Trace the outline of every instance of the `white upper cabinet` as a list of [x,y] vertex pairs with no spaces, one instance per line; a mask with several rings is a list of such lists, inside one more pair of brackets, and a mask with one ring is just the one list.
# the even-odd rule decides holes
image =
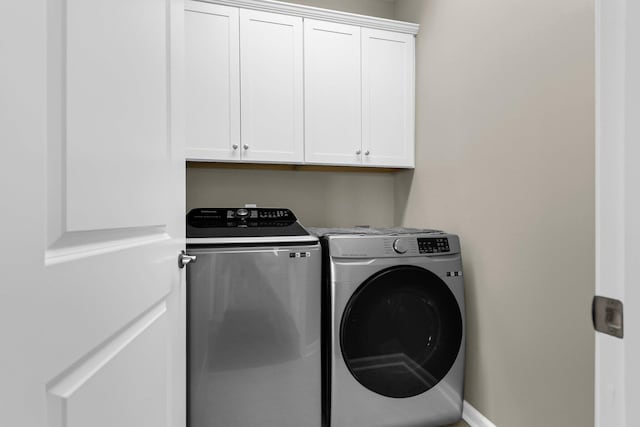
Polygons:
[[190,160],[240,160],[240,77],[239,48],[239,9],[196,1],[186,1],[185,7],[186,71],[186,157]]
[[415,119],[414,72],[415,39],[413,35],[373,29],[362,28],[362,64],[363,118],[362,122],[363,136],[363,165],[368,166],[414,167],[414,123]]
[[251,10],[240,9],[241,100],[242,159],[249,162],[298,163],[303,162],[303,47],[302,18],[298,17]]
[[414,44],[419,25],[268,0],[212,0],[208,2],[185,0],[186,54],[187,160],[232,162],[314,164],[409,168],[414,167]]
[[362,161],[361,104],[361,80],[360,27],[308,19],[304,20],[304,50],[305,96],[305,161],[310,163],[333,164],[358,164]]

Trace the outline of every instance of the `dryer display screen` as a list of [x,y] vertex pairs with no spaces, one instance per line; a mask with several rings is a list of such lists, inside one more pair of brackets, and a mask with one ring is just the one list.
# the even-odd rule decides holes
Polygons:
[[450,252],[449,242],[447,238],[418,238],[418,246],[420,254],[431,253],[439,253]]

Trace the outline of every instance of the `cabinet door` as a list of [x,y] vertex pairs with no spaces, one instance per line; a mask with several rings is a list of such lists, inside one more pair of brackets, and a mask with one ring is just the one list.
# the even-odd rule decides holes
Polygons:
[[362,28],[362,79],[363,101],[363,164],[371,166],[414,167],[414,60],[415,42],[414,35]]
[[305,19],[304,24],[304,47],[305,95],[305,161],[313,163],[360,165],[362,161],[361,144],[361,74],[360,27]]
[[186,67],[186,158],[192,160],[240,160],[240,94],[239,71],[239,9],[194,1],[186,1],[185,7]]
[[294,163],[303,161],[303,63],[302,18],[285,15],[242,9],[240,13],[241,91],[241,107],[242,159],[248,162],[265,162]]

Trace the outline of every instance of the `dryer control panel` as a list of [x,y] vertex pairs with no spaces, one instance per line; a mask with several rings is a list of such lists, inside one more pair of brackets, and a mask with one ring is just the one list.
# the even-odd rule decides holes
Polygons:
[[420,254],[433,253],[443,253],[450,252],[449,242],[446,237],[439,237],[435,238],[417,238],[419,251]]
[[417,235],[367,235],[363,234],[357,235],[330,235],[325,238],[329,243],[329,250],[333,258],[352,258],[369,259],[374,258],[430,256],[449,256],[461,253],[458,235],[440,232],[436,233]]

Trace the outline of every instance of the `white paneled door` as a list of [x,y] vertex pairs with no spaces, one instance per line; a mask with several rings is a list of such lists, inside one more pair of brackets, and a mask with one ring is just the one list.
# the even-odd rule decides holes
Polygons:
[[304,19],[304,57],[305,93],[305,161],[311,163],[338,164],[360,164],[362,160],[361,85],[361,52],[360,27],[309,19]]
[[632,427],[640,425],[640,416],[635,408],[640,400],[640,290],[638,285],[640,273],[640,171],[640,161],[640,3],[634,0],[597,0],[596,8],[596,294],[623,301],[623,339],[596,332],[595,377],[595,426],[600,427]]
[[179,427],[185,424],[185,369],[184,274],[176,262],[184,243],[183,78],[183,3],[179,0],[35,0],[26,2],[3,2],[0,6],[0,225],[2,278],[0,286],[0,425],[22,427]]
[[241,114],[242,159],[246,162],[302,163],[303,159],[303,40],[302,18],[298,17],[245,9],[240,9]]
[[415,117],[414,109],[415,97],[414,93],[415,79],[415,39],[413,35],[388,31],[362,28],[362,111],[363,165],[371,166],[414,167],[414,141]]
[[239,8],[230,7],[197,1],[187,0],[185,6],[186,89],[185,98],[186,120],[186,158],[190,160],[241,160],[240,139],[240,109]]

